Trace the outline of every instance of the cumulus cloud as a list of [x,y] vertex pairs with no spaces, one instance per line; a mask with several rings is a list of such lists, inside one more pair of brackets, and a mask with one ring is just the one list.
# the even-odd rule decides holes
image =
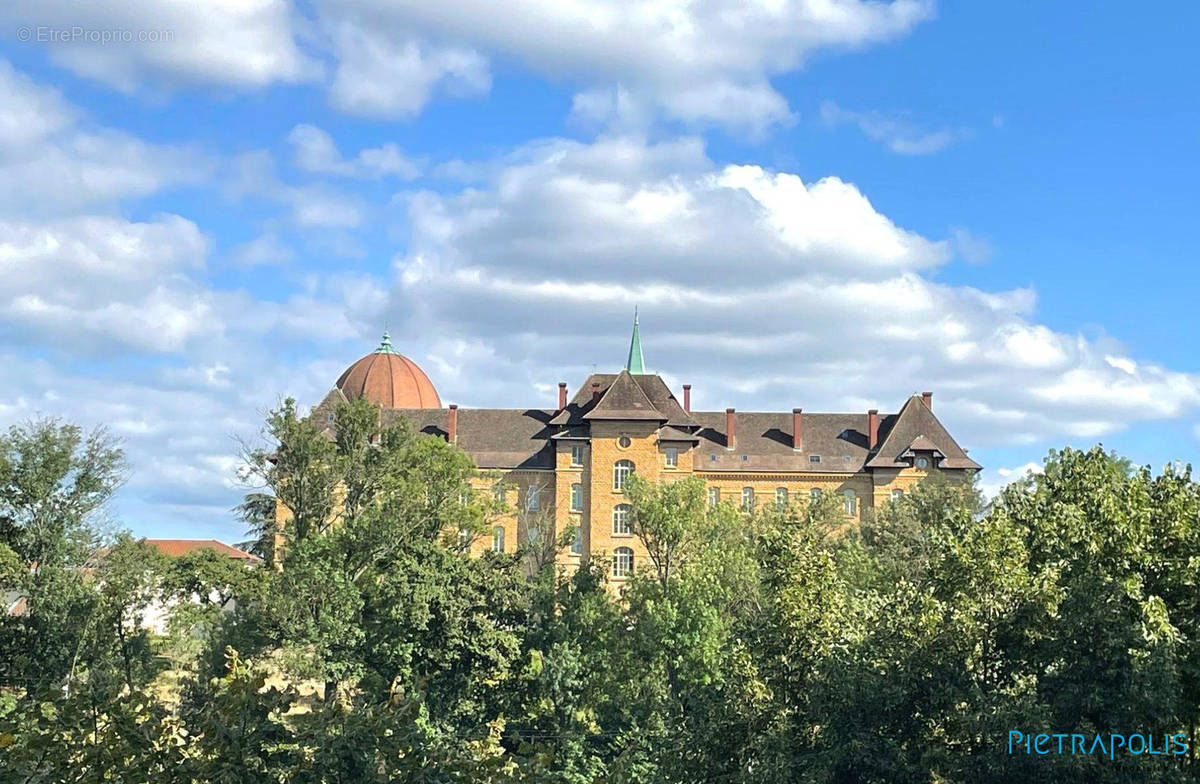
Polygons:
[[318,3],[318,24],[328,31],[339,60],[331,96],[335,106],[355,113],[388,117],[409,117],[427,102],[432,91],[441,87],[463,95],[485,91],[489,85],[487,57],[496,56],[515,60],[543,76],[581,86],[573,106],[576,115],[591,122],[660,116],[696,125],[722,125],[755,133],[793,118],[786,101],[769,83],[770,77],[796,70],[815,49],[857,47],[902,36],[934,12],[931,0],[868,1],[864,0],[730,0],[685,4],[664,1],[604,0],[583,4],[541,0],[524,0],[486,7],[458,0],[438,3],[337,0]]
[[869,138],[883,144],[894,153],[910,156],[927,155],[940,152],[956,142],[969,137],[969,132],[964,129],[944,127],[933,130],[923,129],[909,117],[901,114],[888,114],[876,111],[857,111],[845,109],[832,102],[826,102],[821,105],[820,114],[823,122],[831,127],[847,124],[856,126]]
[[[812,182],[757,166],[715,166],[693,138],[654,144],[623,136],[586,144],[554,140],[531,145],[478,170],[486,179],[458,193],[416,192],[406,197],[411,249],[396,258],[391,321],[415,325],[486,364],[494,361],[496,370],[473,378],[500,376],[502,367],[525,367],[540,385],[559,380],[538,375],[538,369],[570,378],[619,366],[634,304],[641,305],[643,336],[651,366],[677,380],[696,381],[699,405],[801,406],[818,410],[895,409],[907,395],[926,385],[937,391],[938,408],[966,444],[1032,443],[1065,436],[1095,438],[1141,420],[1179,417],[1200,406],[1200,379],[1131,357],[1112,339],[1059,332],[1037,322],[1035,293],[1027,289],[992,292],[935,282],[929,273],[952,258],[955,241],[924,237],[890,221],[853,184],[831,177]],[[443,392],[468,404],[513,403],[499,383],[464,383]]]
[[395,177],[404,180],[412,180],[420,174],[420,167],[401,152],[398,146],[393,143],[387,143],[378,147],[361,149],[355,158],[348,160],[343,158],[331,136],[322,129],[306,124],[296,125],[289,134],[288,141],[293,149],[295,165],[304,171],[350,177],[376,178]]
[[[53,61],[81,76],[92,78],[129,92],[146,83],[165,86],[220,84],[253,88],[281,82],[290,83],[319,78],[321,68],[297,46],[295,12],[288,0],[212,0],[202,3],[149,0],[132,4],[118,0],[11,0],[0,7],[0,21],[10,37],[20,24],[30,29],[32,40],[22,45],[44,47]],[[99,36],[108,32],[108,41]]]
[[83,113],[66,102],[55,89],[38,84],[0,59],[0,211],[34,215],[62,214],[87,206],[144,196],[169,186],[198,183],[206,179],[210,166],[207,156],[185,146],[150,144],[123,132],[110,129],[86,127]]

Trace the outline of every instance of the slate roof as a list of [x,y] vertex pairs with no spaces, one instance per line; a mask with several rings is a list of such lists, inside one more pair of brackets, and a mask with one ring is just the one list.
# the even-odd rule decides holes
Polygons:
[[881,433],[881,443],[875,455],[866,465],[870,468],[890,468],[907,466],[908,462],[902,458],[911,450],[940,451],[944,456],[939,463],[940,467],[950,469],[979,469],[979,464],[971,460],[918,395],[913,395],[906,402],[886,435]]
[[669,418],[661,413],[628,371],[622,371],[587,413],[583,415],[583,419],[588,420],[604,419],[613,420],[645,420],[664,421]]
[[[671,426],[694,427],[696,423],[684,410],[660,376],[653,374],[631,374],[624,370],[619,374],[591,374],[575,394],[565,409],[555,415],[551,422],[556,425],[581,424],[588,420],[588,414],[598,407],[604,406],[610,410],[624,408],[631,398],[640,402],[641,398],[632,392],[624,382],[614,391],[614,384],[621,375],[629,377],[665,422]],[[601,395],[598,401],[593,400],[592,383],[598,384]],[[610,404],[606,400],[610,391],[614,392],[614,397]]]
[[[559,429],[549,427],[549,421],[556,412],[552,410],[530,409],[479,409],[459,408],[458,412],[457,433],[457,445],[469,454],[480,468],[527,469],[554,469],[554,454],[550,437]],[[393,409],[382,412],[385,426],[402,416],[419,432],[447,437],[448,409]]]
[[[695,469],[702,472],[718,471],[789,472],[839,473],[861,471],[868,457],[867,414],[804,413],[802,424],[802,450],[793,449],[792,412],[736,412],[734,449],[728,450],[724,411],[707,412],[693,412],[692,416],[702,426],[697,434],[700,438]],[[881,424],[885,424],[889,417],[883,417]],[[817,463],[811,459],[815,456],[820,458]]]
[[[696,471],[846,473],[872,468],[900,468],[911,464],[905,459],[922,450],[942,455],[939,466],[949,469],[980,468],[953,439],[918,395],[910,398],[897,414],[881,414],[879,426],[880,445],[873,453],[868,447],[868,414],[803,413],[802,449],[793,449],[792,412],[737,412],[735,448],[727,449],[724,411],[685,413],[659,375],[631,374],[626,371],[616,374],[592,374],[563,410],[529,409],[458,409],[457,443],[481,468],[553,470],[555,440],[587,439],[592,421],[609,419],[659,422],[658,440],[696,442]],[[385,426],[404,416],[418,432],[447,437],[448,409],[388,409],[383,412]],[[594,401],[591,384],[598,383],[600,394]]]

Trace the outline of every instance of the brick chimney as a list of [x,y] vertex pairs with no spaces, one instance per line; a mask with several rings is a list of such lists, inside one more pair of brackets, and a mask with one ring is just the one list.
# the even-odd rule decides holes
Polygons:
[[735,447],[736,439],[735,433],[736,419],[735,408],[726,408],[726,429],[727,449],[732,451]]
[[457,439],[458,412],[458,408],[457,404],[450,404],[448,414],[448,425],[447,430],[449,443],[455,444]]
[[565,408],[567,404],[567,382],[558,382],[558,409],[561,410]]
[[683,407],[686,413],[690,414],[691,408],[691,384],[684,384],[682,388],[683,390]]
[[868,433],[869,449],[874,450],[878,442],[879,418],[877,409],[870,409],[868,412]]
[[600,396],[600,382],[592,382],[592,398],[593,402],[598,400]]
[[926,407],[932,410],[932,392],[927,391],[922,393],[922,400]]
[[792,411],[793,427],[793,446],[794,450],[799,451],[803,450],[802,408],[794,408]]

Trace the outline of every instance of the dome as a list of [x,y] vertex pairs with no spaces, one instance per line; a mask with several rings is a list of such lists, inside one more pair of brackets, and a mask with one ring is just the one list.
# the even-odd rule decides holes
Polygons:
[[428,377],[416,363],[396,351],[391,345],[389,335],[385,332],[381,344],[374,352],[363,357],[347,368],[337,380],[336,386],[348,400],[363,398],[384,408],[409,408],[416,409],[441,408],[441,403],[438,394]]

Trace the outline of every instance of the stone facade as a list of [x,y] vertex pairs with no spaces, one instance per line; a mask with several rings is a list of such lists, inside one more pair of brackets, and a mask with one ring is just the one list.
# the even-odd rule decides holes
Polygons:
[[[620,486],[621,465],[654,483],[697,475],[720,501],[738,505],[807,504],[815,492],[840,497],[849,523],[890,501],[933,472],[963,479],[978,468],[934,415],[931,393],[910,396],[895,415],[870,411],[854,414],[805,413],[799,407],[788,412],[691,411],[690,385],[683,388],[682,403],[659,375],[623,370],[617,374],[592,374],[569,401],[565,382],[559,384],[558,406],[545,409],[395,408],[393,402],[412,379],[398,372],[377,385],[391,391],[388,401],[369,398],[369,388],[336,386],[311,414],[316,421],[329,424],[338,403],[362,395],[382,406],[385,424],[403,416],[420,433],[448,440],[469,455],[482,472],[474,481],[475,492],[502,495],[507,510],[492,523],[495,533],[476,538],[469,546],[473,553],[495,548],[506,552],[527,551],[536,539],[546,551],[534,557],[551,558],[567,569],[593,557],[613,561],[614,582],[623,581],[630,551],[635,569],[645,562],[645,552],[622,518],[625,495]],[[629,363],[642,371],[641,343],[635,328]],[[407,367],[411,360],[382,365],[367,356],[351,366]],[[386,338],[376,353],[395,353]],[[577,533],[573,541],[561,542],[572,530]]]

